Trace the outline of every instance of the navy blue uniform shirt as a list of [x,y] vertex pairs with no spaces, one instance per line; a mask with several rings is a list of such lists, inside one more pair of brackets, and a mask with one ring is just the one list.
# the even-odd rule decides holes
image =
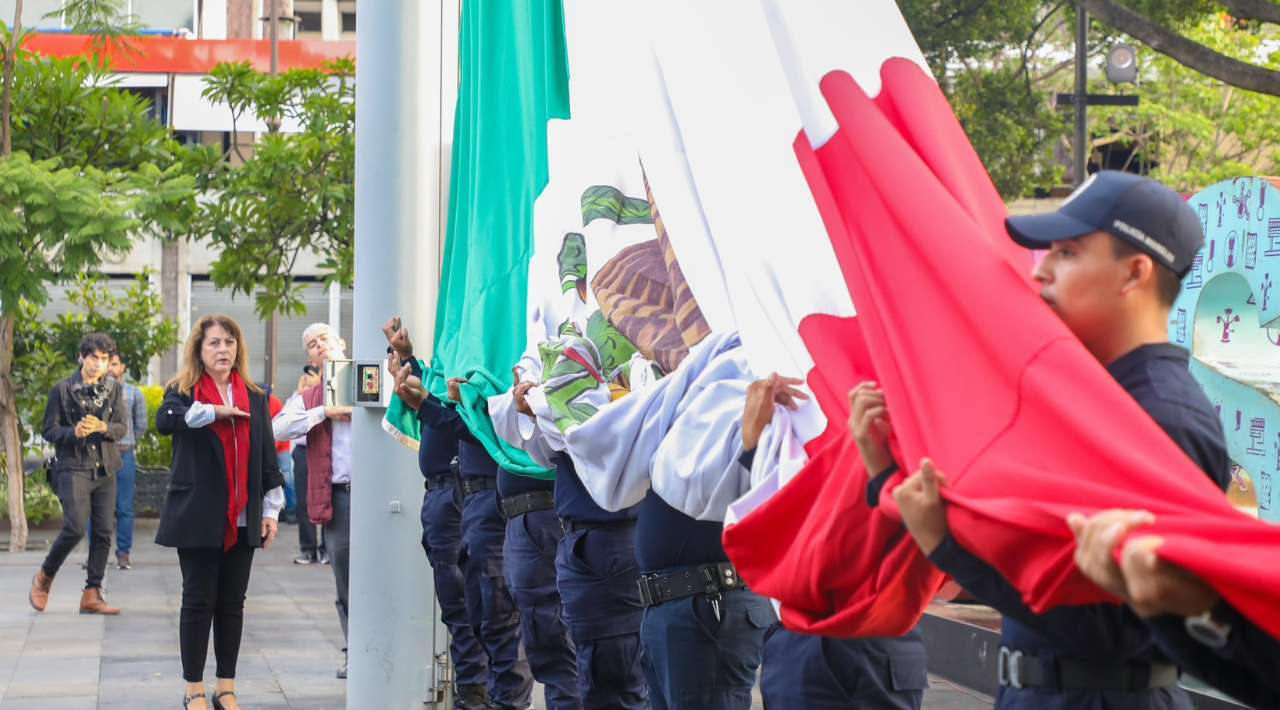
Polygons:
[[580,480],[570,457],[564,453],[558,453],[556,457],[556,473],[554,491],[557,515],[562,519],[580,523],[612,523],[633,520],[638,516],[639,505],[614,512],[607,511],[596,504]]
[[[1005,646],[1034,654],[1043,653],[1097,662],[1149,661],[1157,657],[1150,629],[1127,606],[1101,605],[1059,607],[1037,615],[1024,604],[1021,594],[992,567],[947,536],[929,558],[938,568],[952,576],[969,594],[1003,613],[1002,642]],[[1204,472],[1224,490],[1231,479],[1225,441],[1216,412],[1188,370],[1189,355],[1186,350],[1171,344],[1144,345],[1114,361],[1107,368],[1112,377],[1136,400]]]
[[554,491],[554,480],[550,479],[545,480],[514,474],[504,468],[499,467],[497,483],[499,495],[504,498],[536,491]]
[[636,540],[636,557],[640,570],[647,573],[665,569],[729,561],[722,544],[723,523],[716,521],[699,521],[673,508],[651,489],[640,504]]
[[418,410],[418,419],[423,425],[423,429],[433,429],[440,432],[453,435],[457,441],[457,453],[460,475],[464,477],[496,477],[498,473],[498,465],[470,431],[454,407],[445,404],[429,394]]
[[452,470],[451,464],[458,452],[458,442],[456,437],[450,432],[438,430],[424,425],[421,429],[421,434],[419,452],[419,467],[424,478],[433,478],[443,475],[450,475]]

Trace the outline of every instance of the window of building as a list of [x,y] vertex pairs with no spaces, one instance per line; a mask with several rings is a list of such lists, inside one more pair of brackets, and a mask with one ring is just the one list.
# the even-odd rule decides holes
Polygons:
[[323,0],[295,0],[293,10],[294,15],[298,22],[297,37],[302,38],[317,39],[323,37]]
[[183,28],[195,32],[196,0],[128,0],[128,11],[147,29],[178,31]]
[[297,12],[299,31],[299,36],[304,36],[310,34],[322,34],[322,15],[318,12]]
[[[175,31],[183,29],[195,31],[196,0],[125,0],[120,5],[125,14],[132,14],[146,29]],[[24,0],[22,23],[24,27],[33,27],[39,29],[59,29],[63,27],[60,11],[63,6],[63,0]],[[12,23],[16,0],[0,0],[0,21],[7,26]]]
[[340,16],[340,20],[342,39],[354,39],[356,30],[356,0],[339,0],[338,5]]
[[168,91],[166,87],[126,87],[124,90],[137,95],[149,101],[148,115],[162,125],[168,125]]

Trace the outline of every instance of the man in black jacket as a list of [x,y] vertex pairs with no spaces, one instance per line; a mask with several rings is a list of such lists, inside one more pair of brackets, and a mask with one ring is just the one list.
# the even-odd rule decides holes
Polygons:
[[122,390],[116,381],[105,377],[115,342],[103,333],[91,333],[82,339],[79,348],[80,369],[51,390],[44,414],[42,436],[56,447],[56,458],[52,472],[63,510],[64,524],[40,569],[33,578],[29,601],[38,612],[45,609],[53,578],[69,554],[85,535],[86,526],[92,515],[92,532],[86,582],[80,605],[81,613],[115,615],[121,610],[106,605],[101,589],[113,533],[116,492],[116,474],[123,465],[117,443],[127,433],[126,412]]
[[[1122,388],[1221,490],[1227,487],[1230,477],[1226,444],[1216,412],[1188,369],[1190,353],[1167,342],[1168,312],[1205,238],[1197,216],[1178,194],[1144,177],[1104,170],[1094,175],[1055,213],[1007,218],[1005,227],[1018,245],[1050,249],[1033,273],[1043,299]],[[979,600],[1004,614],[997,660],[997,710],[1072,710],[1079,708],[1191,710],[1191,698],[1178,686],[1178,669],[1157,646],[1149,627],[1127,608],[1105,604],[1058,607],[1039,614],[1032,611],[1017,588],[949,533],[945,502],[938,491],[946,480],[929,462],[892,491],[908,531],[931,562]],[[854,434],[868,471],[880,471],[875,480],[884,481],[897,466],[885,442],[893,421],[882,393],[868,382],[853,392]]]

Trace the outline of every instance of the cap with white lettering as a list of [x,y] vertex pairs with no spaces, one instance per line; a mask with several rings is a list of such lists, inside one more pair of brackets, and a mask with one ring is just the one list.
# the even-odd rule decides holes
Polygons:
[[1169,269],[1181,277],[1187,273],[1195,256],[1204,245],[1204,232],[1198,216],[1180,195],[1154,180],[1121,171],[1101,171],[1094,174],[1082,185],[1053,213],[1010,217],[1006,219],[1007,231],[1016,243],[1034,249],[1044,249],[1054,242],[1083,236],[1098,231],[1106,231],[1150,255],[1156,263]]

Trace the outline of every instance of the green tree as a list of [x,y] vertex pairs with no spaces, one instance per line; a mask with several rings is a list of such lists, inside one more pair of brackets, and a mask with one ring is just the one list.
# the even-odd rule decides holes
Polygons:
[[175,168],[166,129],[150,117],[148,104],[129,92],[110,88],[103,62],[41,57],[21,50],[20,0],[14,24],[2,30],[4,65],[0,93],[0,441],[3,445],[10,492],[11,550],[23,550],[26,540],[26,523],[22,508],[22,446],[18,414],[18,393],[13,375],[16,324],[24,302],[39,305],[47,301],[49,285],[66,282],[99,265],[104,257],[125,252],[139,235],[153,230],[153,223],[166,201],[181,204],[194,201],[195,179]]
[[99,274],[82,273],[76,276],[65,296],[72,309],[52,319],[41,319],[40,306],[25,300],[19,304],[19,318],[16,326],[13,376],[18,392],[18,409],[22,441],[29,441],[31,434],[39,432],[48,391],[74,369],[80,340],[88,332],[103,332],[112,336],[133,380],[140,380],[150,359],[164,352],[177,343],[177,325],[164,319],[161,297],[150,279],[151,272],[141,273],[121,296],[110,292],[107,279]]
[[[1009,200],[1058,185],[1063,173],[1062,157],[1070,153],[1069,111],[1056,111],[1052,99],[1057,92],[1070,92],[1073,84],[1075,7],[1073,0],[900,0],[900,5],[932,68],[1002,195]],[[1089,115],[1093,149],[1137,148],[1135,156],[1156,167],[1156,175],[1177,184],[1193,184],[1209,177],[1265,168],[1269,130],[1260,120],[1241,133],[1245,119],[1271,105],[1271,98],[1239,89],[1233,75],[1224,80],[1187,65],[1185,58],[1142,52],[1143,82],[1137,87],[1113,87],[1098,79],[1090,88],[1093,93],[1139,92],[1143,102],[1139,110],[1092,108]],[[1266,0],[1231,0],[1216,4],[1207,0],[1125,0],[1125,11],[1204,52],[1268,73],[1277,69],[1265,50],[1267,39],[1275,39],[1280,4]],[[1149,34],[1129,36],[1121,32],[1132,24],[1109,15],[1090,24],[1090,66],[1100,68],[1105,52],[1119,40],[1145,42]],[[1223,6],[1239,17],[1255,17],[1247,22],[1225,18]],[[1276,17],[1267,16],[1264,5],[1276,10]],[[1213,107],[1213,96],[1226,104]],[[1216,127],[1204,135],[1211,121]]]
[[[333,61],[318,70],[291,70],[275,77],[255,71],[246,63],[218,65],[210,74],[203,93],[209,100],[229,105],[233,118],[232,146],[226,167],[212,178],[209,189],[214,198],[204,202],[202,220],[206,237],[220,254],[211,266],[211,278],[217,286],[256,296],[256,309],[263,318],[273,313],[300,313],[304,307],[291,273],[300,254],[309,252],[319,255],[328,279],[350,286],[353,279],[354,193],[354,62],[348,59]],[[271,127],[246,155],[239,150],[238,132],[246,114],[257,116]],[[301,130],[283,134],[277,128],[285,121],[296,122]]]
[[[1189,68],[1166,56],[1155,54],[1142,63],[1140,83],[1136,90],[1141,98],[1140,106],[1096,108],[1091,111],[1094,150],[1103,150],[1119,144],[1129,151],[1130,159],[1148,162],[1152,176],[1183,192],[1193,192],[1221,180],[1246,175],[1271,173],[1280,157],[1280,125],[1274,118],[1280,114],[1280,98],[1243,90]],[[1280,70],[1280,52],[1267,50],[1265,33],[1241,28],[1223,15],[1210,15],[1184,31],[1187,37],[1219,53]]]

